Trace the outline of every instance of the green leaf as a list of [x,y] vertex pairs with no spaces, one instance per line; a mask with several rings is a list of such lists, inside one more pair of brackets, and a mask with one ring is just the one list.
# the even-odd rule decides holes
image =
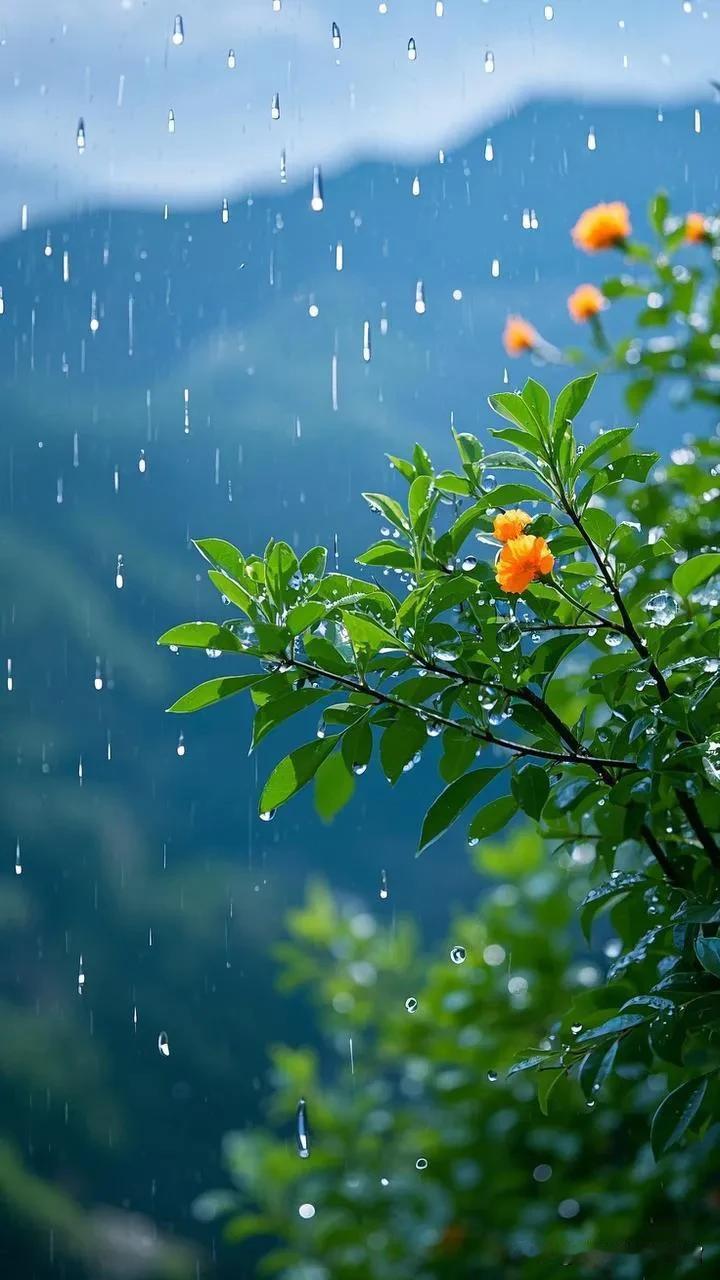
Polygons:
[[680,1141],[700,1109],[706,1093],[708,1084],[708,1076],[687,1080],[664,1098],[653,1117],[651,1127],[651,1145],[656,1160]]
[[187,692],[166,710],[171,713],[190,713],[206,707],[251,687],[263,678],[261,674],[240,676],[219,677],[204,682]]
[[667,192],[660,190],[650,199],[648,210],[648,220],[659,237],[664,238],[665,223],[669,212],[669,201]]
[[466,774],[457,779],[444,789],[429,808],[424,819],[418,849],[418,854],[425,850],[447,830],[465,808],[502,770],[485,767]]
[[522,398],[531,410],[538,427],[540,438],[547,437],[546,429],[549,425],[551,406],[551,398],[545,387],[534,379],[529,376],[522,390]]
[[568,422],[572,422],[580,411],[588,398],[595,384],[597,374],[593,373],[573,380],[560,391],[555,404],[552,423],[553,440],[561,435]]
[[326,615],[327,609],[326,605],[318,601],[309,600],[292,607],[287,613],[286,624],[290,632],[295,637],[321,620]]
[[408,518],[399,503],[386,495],[364,492],[362,496],[371,508],[382,513],[390,523],[403,532],[407,533],[409,529]]
[[240,551],[232,544],[222,539],[214,538],[194,540],[195,546],[206,560],[228,575],[236,580],[242,580],[245,573],[245,561]]
[[573,468],[573,475],[576,476],[582,472],[590,469],[598,459],[621,443],[632,434],[633,428],[617,428],[600,433],[578,456]]
[[425,724],[419,717],[408,711],[401,711],[383,734],[380,743],[380,756],[383,769],[388,780],[393,784],[398,780],[403,772],[404,766],[410,762],[417,751],[421,750],[427,740]]
[[494,834],[505,826],[517,812],[518,806],[517,800],[511,796],[503,796],[488,803],[476,814],[469,828],[469,838],[480,840]]
[[244,647],[233,633],[226,628],[211,622],[188,622],[174,627],[163,633],[157,640],[157,645],[209,649],[219,649],[225,651],[239,653],[244,652]]
[[431,476],[421,475],[414,480],[410,488],[408,496],[408,510],[413,529],[417,526],[421,517],[425,512],[431,500],[434,489],[434,484]]
[[488,403],[495,413],[523,428],[537,441],[539,437],[539,425],[533,409],[520,394],[511,392],[502,392],[488,397]]
[[364,552],[356,558],[356,563],[367,565],[378,565],[404,569],[411,569],[415,566],[411,551],[395,542],[387,540],[375,543]]
[[357,660],[360,664],[365,665],[370,657],[381,652],[403,650],[407,649],[402,641],[390,631],[363,615],[344,612],[342,616]]
[[558,1070],[539,1070],[538,1075],[537,1095],[540,1108],[543,1115],[547,1116],[548,1112],[550,1096],[552,1092],[561,1079],[566,1075],[566,1068],[563,1067]]
[[699,936],[696,940],[694,946],[697,957],[704,969],[716,977],[720,979],[720,938]]
[[526,764],[513,773],[511,781],[512,792],[522,810],[535,820],[539,819],[550,789],[549,779],[546,770],[535,764]]
[[595,887],[589,891],[581,904],[580,921],[584,935],[589,941],[592,922],[597,912],[614,900],[618,899],[632,890],[639,888],[643,891],[651,886],[651,881],[645,876],[638,873],[626,873]]
[[311,578],[320,579],[324,575],[327,561],[327,549],[321,546],[316,546],[308,551],[300,560],[299,567],[301,573],[305,579]]
[[300,790],[312,779],[325,758],[331,753],[336,744],[336,737],[314,740],[298,748],[280,761],[270,775],[264,787],[260,798],[259,809],[261,813],[272,812],[283,804]]
[[355,786],[354,775],[348,767],[341,753],[335,751],[321,763],[315,775],[314,788],[314,802],[316,811],[324,822],[330,823],[339,811],[348,803],[354,794]]
[[639,414],[647,401],[652,394],[655,386],[655,378],[650,376],[635,379],[626,386],[625,393],[625,399],[628,407],[632,413]]
[[463,496],[468,496],[471,491],[469,481],[464,477],[460,476],[453,472],[449,471],[444,471],[435,476],[435,485],[437,489],[444,493],[448,493]]
[[673,588],[682,596],[686,597],[705,581],[720,571],[720,553],[714,552],[706,552],[698,555],[680,565],[673,573],[672,582]]
[[255,748],[270,731],[297,713],[329,696],[330,690],[305,688],[291,691],[279,697],[275,697],[263,703],[256,712],[253,725],[251,750]]
[[583,523],[587,532],[596,544],[604,548],[614,533],[617,527],[615,518],[605,509],[597,507],[588,507],[583,516]]
[[366,767],[372,754],[373,738],[371,727],[364,715],[354,725],[347,729],[343,735],[341,749],[346,764],[350,770]]
[[266,583],[269,595],[279,610],[287,601],[289,584],[291,579],[298,572],[299,566],[297,556],[291,547],[286,542],[277,542],[273,546],[266,559]]
[[223,572],[215,570],[208,570],[208,577],[220,593],[228,600],[239,608],[248,618],[253,618],[255,602],[252,595],[240,584]]
[[439,772],[444,781],[450,783],[456,779],[468,769],[476,757],[477,745],[477,740],[468,734],[456,729],[449,728],[443,732],[442,738],[443,748],[443,755],[439,764]]
[[622,1013],[608,1019],[599,1025],[584,1031],[576,1037],[575,1044],[588,1044],[611,1036],[615,1038],[647,1021],[649,1010],[645,1013]]

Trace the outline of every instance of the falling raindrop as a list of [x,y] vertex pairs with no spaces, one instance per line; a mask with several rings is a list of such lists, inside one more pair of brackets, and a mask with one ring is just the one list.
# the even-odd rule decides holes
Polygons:
[[494,278],[498,278],[500,274],[500,262],[498,258],[493,258],[491,265],[491,276]]
[[340,28],[336,22],[333,22],[331,31],[332,41],[333,49],[340,50],[342,44]]
[[587,136],[587,149],[590,151],[595,151],[597,147],[596,135],[594,127],[590,127]]
[[697,135],[701,133],[702,124],[701,119],[701,114],[700,110],[696,108],[694,111],[694,131]]
[[21,207],[21,231],[26,232],[28,228],[28,205],[24,202]]
[[428,1163],[427,1159],[423,1157],[419,1157],[416,1161],[415,1167],[420,1171],[424,1170],[428,1167]]
[[416,284],[415,299],[415,312],[419,315],[425,314],[426,308],[426,303],[424,285],[423,280],[418,280]]
[[6,684],[8,692],[12,692],[14,686],[12,664],[12,658],[7,658],[7,671]]
[[419,176],[415,176],[412,181],[411,188],[411,192],[412,196],[416,197],[420,196],[421,192],[421,187],[420,180]]
[[387,900],[389,896],[389,889],[388,884],[387,873],[383,868],[380,875],[380,883],[379,896],[381,900]]
[[296,1142],[298,1155],[304,1159],[309,1157],[310,1153],[310,1146],[306,1104],[305,1100],[301,1098],[297,1105],[296,1114]]
[[97,296],[94,290],[91,295],[91,314],[89,326],[91,332],[95,333],[99,330],[100,324],[97,312]]
[[96,664],[94,682],[94,687],[96,691],[101,691],[103,688],[103,681],[99,658],[96,658]]
[[417,52],[416,43],[414,38],[410,38],[408,42],[407,51],[407,56],[410,61],[415,61],[417,58]]
[[82,954],[80,954],[77,979],[77,985],[78,995],[82,995],[84,993],[85,981],[85,977]]
[[272,0],[272,6],[273,12],[280,12],[282,7],[282,0]]
[[554,17],[554,10],[553,5],[549,4],[544,5],[544,17],[546,21],[552,21]]
[[417,1010],[418,1002],[416,998],[411,996],[405,1000],[405,1008],[408,1013],[413,1013]]
[[184,41],[184,26],[182,16],[179,14],[175,16],[172,35],[172,43],[177,46],[182,45]]
[[363,327],[363,340],[362,353],[363,359],[366,363],[370,362],[372,354],[370,321],[365,321]]
[[180,758],[185,757],[186,749],[183,732],[181,730],[178,740],[176,748],[176,753]]
[[271,120],[280,120],[280,105],[279,94],[277,92],[273,94],[271,106]]
[[320,166],[314,166],[311,204],[311,210],[315,212],[323,211],[324,203],[322,175]]
[[227,55],[227,65],[228,69],[236,69],[236,55],[234,49],[230,48]]
[[[310,1203],[304,1203],[299,1206],[298,1211],[300,1217],[305,1220],[310,1220],[315,1216],[316,1210],[315,1206]],[[279,8],[280,0],[275,0],[275,2]]]
[[173,134],[175,133],[175,117],[174,112],[171,108],[168,112],[168,121],[167,123],[168,133]]
[[261,821],[266,822],[266,823],[271,821],[275,815],[276,810],[274,808],[269,810],[260,812],[259,816]]
[[343,270],[344,262],[344,248],[342,242],[337,242],[335,250],[335,269],[339,272]]
[[170,1057],[170,1050],[168,1036],[166,1032],[163,1031],[159,1034],[157,1043],[158,1049],[161,1055],[165,1057]]
[[222,223],[227,224],[229,221],[229,208],[228,199],[224,196],[222,200],[221,213],[221,219]]
[[117,558],[115,585],[118,590],[122,589],[124,585],[124,566],[123,557],[120,553]]
[[492,74],[495,69],[495,61],[493,52],[491,50],[487,50],[485,54],[484,65],[485,73]]
[[83,153],[86,146],[86,138],[84,121],[81,116],[78,123],[76,135],[76,145],[79,153]]
[[280,182],[284,185],[287,181],[287,174],[286,153],[284,149],[281,153],[280,162]]
[[491,138],[488,137],[486,141],[484,153],[484,157],[486,161],[491,162],[494,158],[494,149],[493,144]]
[[450,957],[452,962],[457,965],[461,964],[465,961],[467,953],[465,947],[457,945],[450,950]]
[[19,838],[16,843],[15,866],[15,874],[18,876],[22,875],[23,870],[21,856],[20,843]]

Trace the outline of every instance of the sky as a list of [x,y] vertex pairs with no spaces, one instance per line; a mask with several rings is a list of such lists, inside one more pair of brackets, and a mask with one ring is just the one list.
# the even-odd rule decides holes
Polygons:
[[[255,0],[5,0],[0,10],[0,108],[2,112],[0,230],[16,230],[25,203],[30,218],[98,205],[203,206],[278,187],[283,149],[290,185],[309,183],[314,164],[330,172],[362,158],[423,159],[481,130],[532,98],[559,95],[590,100],[644,100],[656,106],[682,101],[701,106],[713,97],[708,79],[720,76],[720,0],[559,0],[553,5],[537,0],[301,0]],[[172,43],[177,12],[182,16],[184,40]],[[76,145],[79,118],[84,122],[85,150]],[[332,22],[340,26],[341,49],[333,48]],[[279,94],[280,119],[272,120],[273,95]],[[409,39],[415,40],[417,58],[408,58]],[[229,49],[235,52],[235,67],[228,67]]]

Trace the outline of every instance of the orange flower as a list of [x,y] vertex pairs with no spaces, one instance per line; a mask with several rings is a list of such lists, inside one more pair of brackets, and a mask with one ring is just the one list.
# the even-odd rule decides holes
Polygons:
[[698,212],[691,212],[686,215],[685,222],[685,240],[691,243],[699,243],[705,241],[708,237],[706,222],[704,215]]
[[594,317],[608,305],[604,296],[596,286],[590,283],[579,285],[569,297],[567,303],[569,312],[573,320],[580,324]]
[[612,202],[594,206],[584,211],[572,229],[571,233],[575,246],[587,252],[595,252],[610,248],[621,246],[631,233],[629,210],[623,202]]
[[503,590],[515,594],[520,594],[538,577],[551,573],[554,565],[554,558],[544,538],[532,535],[523,534],[505,543],[496,561],[496,580]]
[[506,321],[502,339],[507,354],[511,356],[518,356],[523,353],[532,350],[538,343],[539,335],[532,325],[522,317],[517,315],[509,315]]
[[513,509],[497,515],[494,520],[493,527],[493,534],[499,541],[505,543],[520,536],[527,525],[531,522],[532,518],[529,514],[519,509]]

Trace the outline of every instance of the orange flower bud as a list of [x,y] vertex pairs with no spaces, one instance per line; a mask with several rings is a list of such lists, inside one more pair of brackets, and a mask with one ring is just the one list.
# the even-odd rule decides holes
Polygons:
[[705,216],[698,212],[691,212],[686,215],[684,230],[684,237],[687,242],[694,243],[700,243],[708,239],[708,234]]
[[539,335],[532,325],[521,316],[509,315],[506,321],[502,339],[507,354],[514,357],[531,350],[538,344]]
[[629,211],[623,202],[611,202],[594,206],[584,211],[572,229],[571,233],[575,246],[587,252],[595,252],[619,246],[629,237],[631,230]]
[[551,573],[554,565],[554,558],[544,538],[532,535],[523,534],[505,543],[497,558],[495,577],[500,587],[508,593],[520,594],[534,581],[539,577]]
[[532,518],[529,514],[519,509],[513,509],[497,515],[494,520],[493,527],[494,536],[501,542],[505,543],[521,535],[527,525],[531,522]]
[[578,323],[584,322],[599,314],[607,305],[607,301],[601,291],[594,285],[589,283],[578,286],[569,297],[567,303],[569,313],[573,320]]

